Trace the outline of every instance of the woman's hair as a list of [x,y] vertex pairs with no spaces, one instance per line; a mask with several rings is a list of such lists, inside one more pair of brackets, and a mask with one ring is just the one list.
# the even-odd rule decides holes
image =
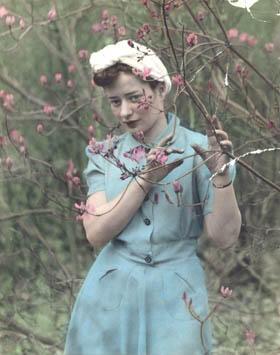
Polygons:
[[[102,87],[106,87],[111,85],[117,78],[120,72],[123,72],[133,74],[133,69],[129,65],[122,63],[119,62],[101,71],[96,73],[93,75],[93,79],[96,85]],[[147,81],[143,81],[143,82],[148,83],[152,90],[154,90],[160,83],[160,82],[148,76]],[[139,78],[139,81],[143,79]]]

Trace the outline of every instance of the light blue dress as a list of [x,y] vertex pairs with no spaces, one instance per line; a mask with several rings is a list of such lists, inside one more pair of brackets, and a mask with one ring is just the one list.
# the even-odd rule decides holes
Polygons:
[[[154,186],[138,211],[122,232],[104,247],[93,264],[76,299],[68,329],[65,348],[65,355],[195,355],[210,354],[212,346],[210,320],[206,321],[201,328],[201,323],[196,317],[203,321],[209,312],[204,272],[196,252],[197,240],[202,232],[204,215],[212,212],[213,189],[208,180],[210,173],[206,165],[201,165],[195,172],[184,176],[180,181],[183,187],[182,200],[183,206],[178,207],[176,197],[171,184],[166,187],[167,197],[162,186]],[[98,191],[105,191],[109,201],[122,192],[129,182],[130,178],[124,180],[120,179],[120,170],[105,160],[102,156],[90,153],[86,148],[89,161],[85,174],[89,188],[88,195]],[[155,143],[172,131],[175,123],[177,129],[172,146],[185,149],[184,155],[190,155],[182,164],[165,177],[162,182],[172,182],[192,169],[202,161],[195,153],[190,144],[197,143],[207,148],[207,137],[201,134],[180,126],[180,119],[170,112],[168,118],[168,125],[157,138]],[[140,165],[145,165],[145,161],[137,163],[122,155],[140,144],[129,132],[120,136],[115,153],[126,166],[131,169]],[[184,292],[192,302],[190,310],[183,299]],[[181,157],[181,154],[172,154],[168,161]]]

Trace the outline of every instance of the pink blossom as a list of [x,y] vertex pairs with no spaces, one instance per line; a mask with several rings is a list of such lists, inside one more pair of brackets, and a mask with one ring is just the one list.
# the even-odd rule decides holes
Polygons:
[[186,42],[188,45],[192,47],[198,44],[198,36],[193,32],[185,36]]
[[144,157],[145,159],[146,153],[145,148],[143,146],[139,145],[140,146],[135,147],[128,151],[124,153],[123,152],[123,156],[127,158],[133,160],[131,161],[136,161],[138,164]]
[[253,330],[249,329],[248,328],[245,332],[245,338],[247,343],[251,346],[253,346],[255,344],[256,334]]
[[11,15],[7,15],[5,19],[5,22],[7,26],[11,26],[15,24],[14,23],[16,22],[16,20],[15,16]]
[[38,134],[42,134],[44,130],[44,125],[42,123],[38,123],[36,127],[36,131]]
[[126,28],[124,26],[120,26],[119,28],[118,26],[117,32],[118,30],[118,35],[121,36],[125,36],[126,34]]
[[95,127],[93,125],[89,125],[87,129],[88,134],[91,136],[93,136],[95,133]]
[[137,110],[148,110],[150,107],[152,101],[152,97],[150,94],[148,97],[146,96],[141,97],[137,104]]
[[22,18],[20,18],[19,23],[20,29],[24,29],[26,25],[25,22],[26,21]]
[[181,193],[183,192],[183,188],[180,182],[176,180],[172,182],[173,189],[175,193]]
[[149,0],[140,0],[141,4],[145,6],[148,6]]
[[232,28],[227,31],[227,35],[229,40],[237,38],[239,34],[239,32],[236,28]]
[[50,21],[54,21],[57,17],[57,12],[55,8],[56,7],[52,7],[48,13],[48,20]]
[[99,142],[98,143],[94,137],[90,139],[88,147],[89,151],[94,154],[98,154],[103,153],[105,152],[105,148],[103,143]]
[[87,218],[92,214],[95,212],[95,206],[94,208],[93,204],[88,204],[90,203],[85,204],[84,202],[79,203],[81,204],[75,203],[74,206],[79,212],[81,214],[77,216],[76,219],[77,220],[83,220]]
[[113,15],[111,17],[111,24],[112,26],[116,26],[118,21],[118,20],[117,16]]
[[134,68],[132,70],[133,74],[140,77],[143,80],[147,80],[152,70],[150,68],[144,67],[144,69],[142,70]]
[[257,44],[258,40],[253,36],[249,36],[247,39],[247,44],[251,47],[255,46]]
[[103,20],[107,20],[109,17],[109,11],[107,9],[103,9],[105,10],[102,10],[101,17]]
[[68,67],[68,71],[69,73],[73,73],[77,71],[77,69],[75,65],[76,64],[69,64]]
[[55,112],[55,107],[49,104],[47,104],[43,106],[43,111],[46,115],[50,115],[53,114],[54,110]]
[[91,28],[91,31],[94,33],[102,32],[104,29],[101,23],[95,23],[97,24],[93,24]]
[[178,87],[180,87],[184,86],[184,81],[183,77],[179,74],[178,73],[174,75],[173,75],[171,79],[173,84]]
[[84,49],[80,49],[78,53],[78,55],[79,59],[84,60],[88,59],[89,55],[89,54],[88,50]]
[[165,149],[163,148],[157,148],[156,152],[155,153],[155,157],[154,161],[155,161],[161,164],[162,165],[164,165],[168,159],[168,157]]
[[3,162],[4,163],[4,167],[8,169],[9,170],[12,168],[13,164],[13,159],[12,161],[11,156],[10,158],[9,156],[5,158]]
[[172,10],[173,9],[173,5],[172,2],[170,2],[164,5],[166,6],[164,8],[166,12],[168,12]]
[[55,72],[54,78],[56,83],[61,83],[62,79],[62,73],[58,72],[56,74]]
[[223,297],[226,298],[230,298],[232,295],[233,290],[228,287],[221,286],[220,292]]
[[75,84],[73,80],[71,79],[70,78],[67,82],[67,84],[66,84],[68,88],[74,88]]
[[266,52],[270,53],[274,51],[274,43],[270,42],[269,42],[265,44],[264,48]]
[[48,83],[48,79],[46,75],[41,75],[39,80],[41,85],[43,86],[47,84]]
[[9,12],[8,11],[5,6],[0,6],[0,18],[2,18],[8,15]]
[[7,93],[3,90],[0,90],[0,98],[3,99],[5,98],[3,97],[5,97]]
[[247,42],[249,36],[248,33],[244,32],[240,34],[239,37],[239,41],[242,42]]

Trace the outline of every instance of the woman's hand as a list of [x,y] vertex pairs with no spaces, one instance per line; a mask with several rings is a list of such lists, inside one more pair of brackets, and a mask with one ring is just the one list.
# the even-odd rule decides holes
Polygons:
[[212,121],[208,123],[206,131],[208,138],[208,150],[206,150],[200,146],[196,144],[192,145],[192,147],[196,153],[200,155],[203,160],[206,160],[205,164],[206,164],[212,174],[218,172],[218,175],[225,175],[227,170],[223,171],[220,170],[224,164],[228,163],[230,159],[226,152],[232,152],[233,148],[232,142],[229,140],[228,135],[223,129],[221,123],[215,115]]
[[185,150],[169,147],[164,147],[169,144],[173,137],[170,134],[161,141],[157,147],[151,149],[148,153],[146,157],[147,163],[143,171],[139,175],[139,177],[148,182],[152,183],[156,183],[162,180],[166,176],[174,169],[183,163],[183,160],[179,159],[174,161],[170,163],[166,163],[169,154],[175,153],[182,154]]

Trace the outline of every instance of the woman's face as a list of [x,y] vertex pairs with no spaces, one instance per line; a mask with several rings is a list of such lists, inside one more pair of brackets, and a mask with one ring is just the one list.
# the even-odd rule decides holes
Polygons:
[[160,84],[156,89],[152,90],[148,83],[143,82],[134,75],[129,73],[120,72],[116,80],[108,87],[104,88],[104,91],[111,105],[112,112],[124,127],[126,131],[133,133],[141,130],[144,134],[145,140],[147,143],[152,141],[165,127],[167,123],[164,111],[164,101],[165,95],[164,84]]

